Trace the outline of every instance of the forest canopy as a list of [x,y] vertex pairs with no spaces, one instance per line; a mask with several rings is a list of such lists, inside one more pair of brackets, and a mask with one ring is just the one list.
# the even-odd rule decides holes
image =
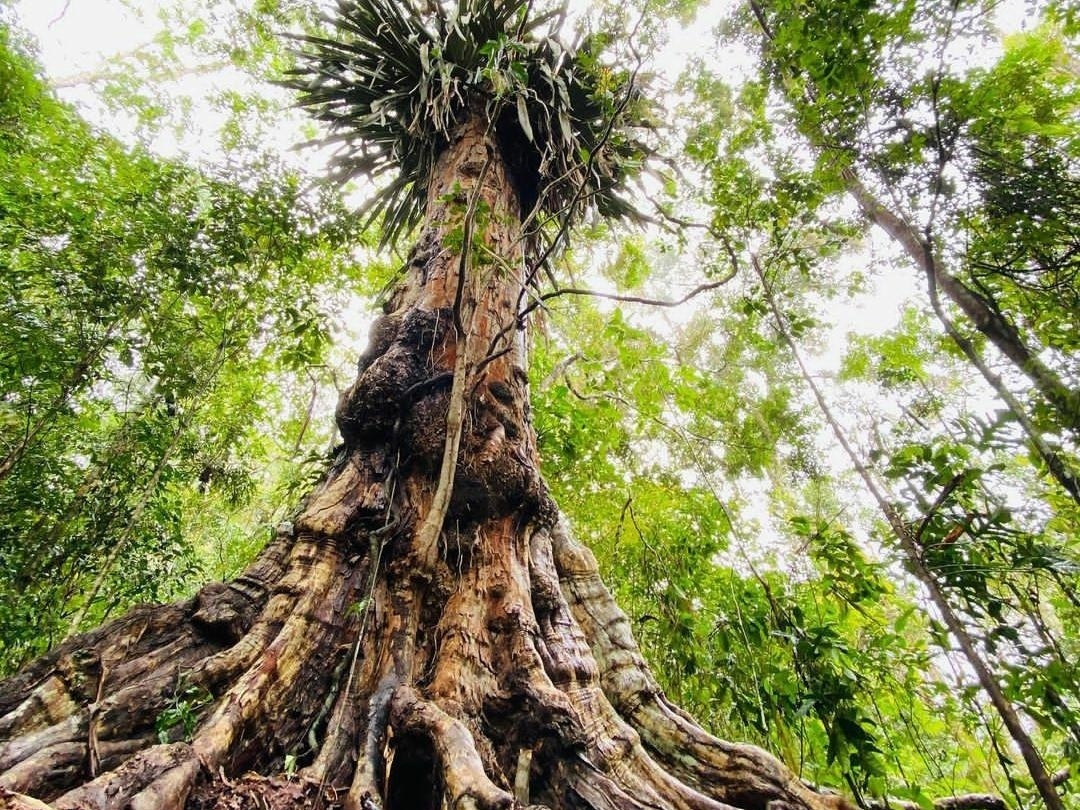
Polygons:
[[[581,46],[581,86],[548,80],[549,96],[532,93],[524,45],[491,34],[470,70],[503,93],[498,120],[532,143],[575,139],[570,161],[539,170],[529,311],[529,401],[545,482],[576,535],[589,546],[667,695],[718,737],[762,745],[809,784],[841,791],[867,809],[898,801],[930,810],[948,796],[983,796],[985,806],[1080,806],[1080,131],[1080,17],[1068,3],[1029,4],[1010,22],[993,2],[754,1],[605,3],[539,18]],[[326,156],[335,116],[310,83],[303,101],[330,130],[305,123],[288,88],[306,87],[295,71],[331,33],[317,2],[167,0],[154,16],[128,0],[111,0],[154,32],[87,71],[60,76],[38,60],[50,37],[73,36],[61,2],[53,30],[17,4],[0,8],[0,675],[138,604],[179,599],[240,573],[283,525],[341,445],[331,414],[364,351],[367,327],[406,269],[428,190],[411,175],[365,179],[389,160],[431,171],[446,131],[423,130],[420,151]],[[163,741],[192,734],[206,700],[182,691],[158,719]],[[383,104],[393,124],[447,103],[455,85],[447,72],[421,109]],[[619,116],[640,134],[603,154]],[[281,129],[324,146],[287,153]],[[380,84],[364,110],[394,96]],[[288,752],[279,771],[295,773],[299,754]]]

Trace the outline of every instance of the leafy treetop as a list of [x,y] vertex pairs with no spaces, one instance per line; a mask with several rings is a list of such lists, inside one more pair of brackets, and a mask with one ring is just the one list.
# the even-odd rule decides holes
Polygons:
[[531,3],[523,0],[458,0],[456,5],[380,0],[340,0],[335,14],[327,18],[330,34],[298,36],[304,46],[286,84],[300,91],[300,104],[330,129],[323,142],[340,144],[330,168],[338,181],[398,170],[397,176],[374,195],[366,208],[371,217],[384,216],[383,243],[391,243],[416,225],[423,213],[429,179],[438,157],[457,128],[472,115],[484,114],[509,161],[526,221],[537,223],[527,231],[528,243],[535,246],[544,221],[574,222],[593,208],[605,216],[633,216],[634,210],[625,198],[626,185],[652,151],[634,132],[648,127],[648,109],[636,85],[637,70],[616,66],[604,51],[610,35],[591,35],[570,49],[557,38],[565,17],[565,7],[534,14]]

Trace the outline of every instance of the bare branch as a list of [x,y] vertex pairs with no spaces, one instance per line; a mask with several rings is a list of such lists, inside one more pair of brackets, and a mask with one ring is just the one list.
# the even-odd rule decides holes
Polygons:
[[521,320],[545,302],[564,295],[588,296],[621,302],[632,303],[665,308],[672,308],[682,305],[703,293],[716,289],[730,281],[736,273],[732,272],[717,281],[700,284],[681,298],[674,300],[656,299],[639,296],[608,293],[580,288],[563,288],[541,295],[531,304],[522,311],[517,320]]
[[72,0],[66,0],[63,6],[56,16],[50,20],[47,27],[51,28],[65,17],[70,8]]

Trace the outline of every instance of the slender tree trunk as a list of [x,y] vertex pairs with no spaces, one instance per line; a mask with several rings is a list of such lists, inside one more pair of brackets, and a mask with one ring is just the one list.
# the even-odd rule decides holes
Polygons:
[[[988,300],[945,269],[928,240],[886,207],[865,186],[850,167],[843,172],[847,189],[868,220],[879,226],[899,245],[928,279],[934,290],[940,289],[967,317],[979,332],[985,336],[1017,370],[1027,376],[1040,394],[1061,420],[1061,425],[1075,436],[1080,436],[1080,392],[1069,387],[1057,373],[1031,352],[1018,331]],[[1061,481],[1074,497],[1080,499],[1075,475],[1069,471],[1067,480]],[[994,381],[983,368],[980,357],[977,367],[999,393],[1006,390],[1000,380]],[[1016,410],[1016,399],[1010,395],[1006,402],[1020,417],[1024,409]],[[1047,459],[1056,476],[1063,463]],[[956,338],[956,330],[950,327],[950,336]],[[972,360],[971,353],[965,349],[965,353]]]
[[[530,420],[523,334],[516,323],[523,274],[518,203],[503,157],[479,114],[460,128],[440,157],[429,192],[424,229],[337,411],[344,444],[322,481],[246,572],[231,583],[210,585],[186,603],[140,608],[98,630],[75,637],[0,686],[0,789],[11,807],[32,807],[28,793],[58,808],[231,808],[240,796],[297,795],[350,808],[635,808],[821,810],[848,806],[843,798],[814,793],[769,753],[711,738],[667,700],[646,667],[626,619],[603,586],[592,554],[572,539],[538,472],[536,441]],[[230,779],[246,770],[279,774],[290,761],[299,764],[301,781]]]
[[925,563],[919,547],[908,526],[886,495],[885,491],[851,445],[843,428],[835,417],[824,395],[804,364],[761,268],[755,258],[754,264],[779,334],[793,355],[804,381],[810,389],[834,435],[883,513],[903,554],[909,569],[924,587],[930,599],[975,674],[979,684],[1004,724],[1023,759],[1044,803],[1049,810],[1066,810],[1053,779],[1012,703],[1005,694],[993,673],[980,654],[966,626],[954,610],[933,572]]

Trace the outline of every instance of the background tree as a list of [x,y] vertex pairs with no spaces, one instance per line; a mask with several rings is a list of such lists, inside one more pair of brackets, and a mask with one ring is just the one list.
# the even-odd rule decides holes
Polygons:
[[215,540],[192,530],[190,514],[219,503],[234,509],[249,499],[259,475],[253,459],[273,452],[258,432],[274,399],[281,396],[265,375],[321,362],[328,346],[319,308],[333,305],[332,296],[317,297],[353,271],[340,249],[355,237],[349,219],[332,194],[300,194],[297,178],[270,162],[237,163],[217,176],[153,158],[94,132],[43,89],[28,63],[5,38],[2,166],[4,203],[0,242],[4,265],[0,319],[6,337],[1,352],[0,500],[5,514],[0,551],[4,608],[0,620],[0,655],[5,671],[50,647],[86,620],[96,624],[119,606],[171,597],[196,573],[201,545]]
[[[1074,149],[1075,74],[1062,66],[1072,33],[1051,9],[1048,26],[1010,40],[994,67],[974,67],[959,54],[994,40],[989,9],[979,4],[956,4],[931,10],[822,3],[796,9],[780,3],[750,3],[728,31],[752,29],[766,81],[749,80],[740,90],[741,124],[721,138],[704,126],[689,142],[712,176],[715,220],[740,259],[760,270],[762,288],[783,291],[778,322],[786,341],[809,338],[818,319],[813,298],[798,299],[802,279],[812,279],[814,291],[842,275],[833,258],[857,233],[836,194],[847,190],[863,216],[891,237],[928,286],[927,302],[955,347],[1000,398],[1004,412],[986,414],[942,400],[926,383],[944,357],[881,341],[863,347],[860,361],[892,390],[910,389],[914,398],[898,416],[884,415],[847,435],[871,435],[855,465],[874,468],[903,483],[905,499],[887,498],[886,510],[898,510],[897,534],[918,536],[923,547],[904,550],[907,566],[922,568],[931,591],[941,588],[964,619],[951,635],[972,635],[992,661],[997,674],[982,681],[1005,716],[1011,699],[1042,721],[1047,751],[1071,750],[1073,721],[1072,676],[1039,658],[1075,636],[1070,609],[1049,609],[1041,595],[1064,606],[1074,588],[1075,547],[1058,528],[1075,524],[1075,441],[1070,426],[1076,379],[1064,340],[1041,338],[1021,300],[1034,304],[1041,270],[1050,290],[1063,263],[1039,257],[1044,249],[1066,257],[1075,227],[1048,225],[1042,249],[1022,234],[1036,224],[1020,213],[1017,197],[1009,232],[992,238],[1029,272],[1023,297],[1001,292],[1018,278],[987,282],[988,263],[978,257],[989,232],[981,205],[1001,211],[994,199],[1011,194],[978,167],[1005,146],[987,147],[986,134],[997,130],[1017,149],[1037,129],[1038,148],[1057,154],[1055,180],[1042,194],[1058,199],[1056,210],[1068,210],[1072,172],[1065,156]],[[1015,717],[1009,722],[1047,803],[1056,803],[1057,790]],[[1016,673],[1041,681],[1040,668],[1055,684],[1044,682],[1059,713],[1053,721],[1016,686]],[[1069,328],[1067,316],[1048,300],[1046,329]],[[752,199],[745,214],[727,204],[735,188]],[[695,91],[731,99],[730,90],[699,80]],[[1047,481],[1031,481],[1029,457],[1047,474]],[[1032,393],[1018,396],[1024,374],[1035,384]],[[1017,789],[1008,759],[1002,757],[1013,794]],[[1038,516],[1028,510],[1036,501],[1050,511]],[[896,433],[885,439],[881,427],[891,421]],[[979,96],[977,106],[953,103]],[[1044,661],[1028,671],[1021,661]],[[986,353],[982,340],[1001,352]]]

